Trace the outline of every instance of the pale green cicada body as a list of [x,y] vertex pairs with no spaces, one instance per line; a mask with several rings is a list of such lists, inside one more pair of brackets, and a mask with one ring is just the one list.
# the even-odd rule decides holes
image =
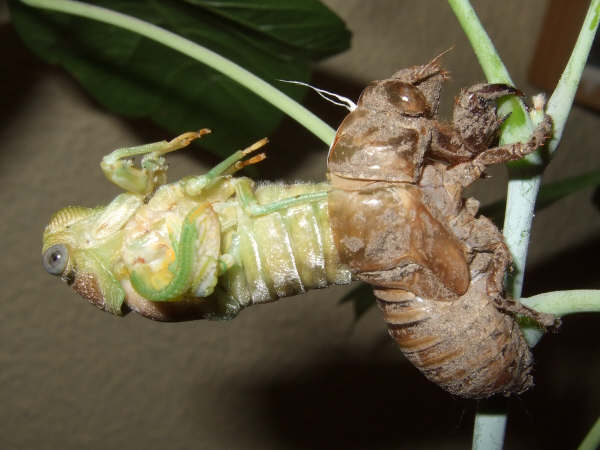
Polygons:
[[[115,150],[103,159],[101,166],[108,179],[126,191],[106,206],[97,208],[67,207],[56,213],[45,230],[43,240],[43,261],[45,269],[67,282],[81,295],[103,310],[120,315],[132,310],[152,319],[168,321],[198,319],[230,319],[247,306],[301,293],[309,289],[349,283],[351,276],[349,269],[340,263],[329,223],[327,197],[329,188],[327,183],[312,184],[306,183],[285,184],[263,183],[257,186],[249,178],[232,176],[240,168],[264,160],[264,154],[247,157],[265,144],[266,139],[232,155],[207,173],[167,184],[164,154],[185,147],[193,140],[211,131],[205,129],[180,135],[171,141]],[[140,168],[134,167],[130,157],[144,154]]]

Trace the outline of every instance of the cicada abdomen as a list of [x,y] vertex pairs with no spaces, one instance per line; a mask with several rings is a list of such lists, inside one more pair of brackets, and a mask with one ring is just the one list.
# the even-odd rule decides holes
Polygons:
[[443,301],[433,298],[422,298],[403,290],[375,289],[378,305],[389,328],[389,333],[396,341],[404,354],[427,378],[453,394],[471,398],[485,398],[498,393],[508,395],[522,393],[534,384],[531,372],[533,361],[531,354],[516,322],[511,315],[500,312],[487,293],[485,277],[472,283],[467,292],[454,301]]
[[[294,184],[262,183],[257,186],[248,178],[224,178],[221,186],[217,186],[218,198],[202,199],[209,207],[211,219],[205,218],[196,225],[198,232],[196,242],[189,242],[195,249],[194,265],[207,281],[192,284],[179,298],[155,301],[125,278],[126,301],[129,307],[149,318],[162,321],[201,319],[231,319],[248,306],[270,302],[334,284],[348,284],[351,280],[351,274],[347,266],[340,262],[329,222],[326,184],[298,183]],[[197,209],[197,200],[188,198],[181,186],[167,185],[161,187],[148,203],[138,210],[129,224],[129,228],[141,230],[141,235],[130,233],[131,239],[126,238],[128,261],[152,261],[152,269],[160,259],[165,279],[173,269],[174,259],[140,257],[142,250],[156,252],[155,247],[177,259],[183,254],[169,240],[182,241],[182,233],[174,237],[166,231],[169,227],[174,230],[182,229],[180,222],[191,214],[186,211]],[[216,263],[217,275],[207,268]],[[156,218],[149,220],[146,210],[150,210]],[[148,279],[157,279],[157,271],[155,275],[149,274]],[[207,230],[200,234],[202,224]],[[172,206],[175,197],[177,207]],[[157,233],[152,234],[155,226]]]
[[[311,289],[323,288],[333,284],[348,284],[351,280],[351,274],[347,267],[340,262],[331,232],[326,197],[321,200],[296,204],[266,214],[253,216],[237,206],[236,226],[223,232],[223,251],[237,256],[239,262],[221,276],[220,286],[245,307],[303,293]],[[252,191],[260,205],[272,205],[282,201],[325,191],[329,187],[323,184],[300,183],[287,185],[279,183],[263,183]]]
[[328,165],[332,189],[329,195],[329,209],[334,237],[342,262],[348,264],[356,277],[372,285],[391,335],[409,360],[427,377],[451,393],[470,398],[484,398],[499,393],[507,395],[523,392],[532,385],[532,356],[510,310],[516,307],[503,296],[503,277],[511,259],[500,232],[488,219],[476,216],[478,205],[475,199],[462,199],[462,190],[481,176],[486,165],[522,157],[543,143],[550,131],[550,121],[545,119],[528,143],[491,148],[501,120],[496,117],[494,99],[517,92],[506,85],[478,85],[463,92],[455,104],[454,123],[445,125],[436,120],[440,88],[447,75],[435,61],[400,71],[388,79],[372,83],[362,93],[356,108],[342,122],[330,151]]

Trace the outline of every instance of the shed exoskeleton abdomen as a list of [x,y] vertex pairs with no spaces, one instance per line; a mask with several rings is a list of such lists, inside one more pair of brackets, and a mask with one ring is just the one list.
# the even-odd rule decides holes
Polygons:
[[533,361],[531,354],[515,320],[509,315],[499,312],[496,305],[489,298],[486,291],[486,280],[482,277],[471,283],[466,293],[457,301],[443,302],[436,299],[418,298],[408,291],[375,290],[379,307],[388,325],[390,335],[395,339],[405,356],[429,379],[453,394],[471,398],[484,398],[494,394],[520,394],[533,385],[531,372]]

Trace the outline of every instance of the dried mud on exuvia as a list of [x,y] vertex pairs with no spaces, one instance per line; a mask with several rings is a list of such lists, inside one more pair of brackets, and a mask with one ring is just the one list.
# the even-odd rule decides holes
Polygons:
[[547,115],[527,142],[496,147],[501,120],[496,113],[495,99],[517,93],[516,89],[502,84],[479,84],[461,91],[455,103],[452,122],[440,122],[437,117],[441,87],[447,75],[437,61],[398,71],[387,79],[371,83],[362,93],[356,109],[347,116],[338,130],[329,158],[330,179],[333,189],[329,197],[330,218],[340,257],[360,279],[372,285],[390,332],[408,359],[430,379],[453,394],[473,398],[484,398],[499,393],[506,395],[521,393],[532,386],[532,356],[514,317],[515,313],[527,315],[549,326],[554,320],[517,305],[504,295],[503,279],[510,261],[510,255],[499,230],[490,220],[477,214],[479,203],[473,198],[463,199],[463,190],[483,175],[487,166],[521,158],[542,145],[551,133],[551,122]]

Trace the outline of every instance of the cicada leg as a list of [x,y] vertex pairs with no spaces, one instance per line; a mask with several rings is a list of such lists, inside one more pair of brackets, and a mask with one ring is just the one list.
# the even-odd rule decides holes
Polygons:
[[[104,157],[101,163],[101,167],[105,175],[110,181],[129,192],[144,195],[151,193],[157,187],[165,183],[167,166],[162,155],[185,147],[194,140],[206,134],[210,133],[210,129],[202,129],[198,131],[184,133],[169,141],[163,141],[137,146],[117,149]],[[125,159],[144,154],[141,163],[141,169],[134,167],[133,161]]]
[[458,186],[467,187],[480,178],[488,166],[504,162],[518,160],[540,148],[552,135],[552,121],[550,117],[546,115],[534,130],[532,134],[527,142],[517,142],[496,147],[489,148],[474,156],[471,160],[457,164],[451,168],[446,173],[444,183],[448,186]]
[[327,198],[329,190],[318,191],[290,197],[285,198],[266,204],[259,204],[255,196],[250,180],[246,178],[241,178],[236,181],[235,187],[237,196],[244,211],[252,216],[257,216],[269,214],[295,205],[319,201]]
[[[226,261],[221,261],[219,257],[220,247],[220,234],[218,218],[207,201],[188,213],[183,222],[178,242],[173,242],[175,260],[161,271],[153,274],[144,263],[139,269],[135,265],[130,271],[129,278],[134,289],[143,297],[153,302],[176,301],[183,296],[191,293],[196,297],[205,297],[212,294],[218,279],[219,271],[224,269],[223,264],[227,265]],[[160,281],[164,278],[164,271],[170,280],[166,285]]]
[[[246,156],[254,152],[265,145],[269,140],[265,138],[260,140],[243,150],[237,151],[217,165],[205,174],[186,179],[184,187],[186,194],[192,196],[197,196],[201,194],[203,190],[211,186],[220,177],[233,174],[246,166],[258,163],[266,158],[265,154],[261,153],[244,160]],[[327,191],[319,191],[286,198],[263,205],[259,204],[254,194],[251,180],[244,178],[235,179],[235,190],[241,205],[245,212],[252,216],[258,216],[267,214],[296,205],[325,199],[327,195]]]
[[205,174],[188,178],[184,181],[184,188],[187,195],[194,196],[200,195],[202,191],[214,183],[219,177],[233,174],[246,166],[258,163],[266,158],[265,154],[261,153],[245,160],[243,158],[261,148],[268,142],[268,138],[263,138],[243,150],[239,150],[235,152],[227,158],[218,164]]

